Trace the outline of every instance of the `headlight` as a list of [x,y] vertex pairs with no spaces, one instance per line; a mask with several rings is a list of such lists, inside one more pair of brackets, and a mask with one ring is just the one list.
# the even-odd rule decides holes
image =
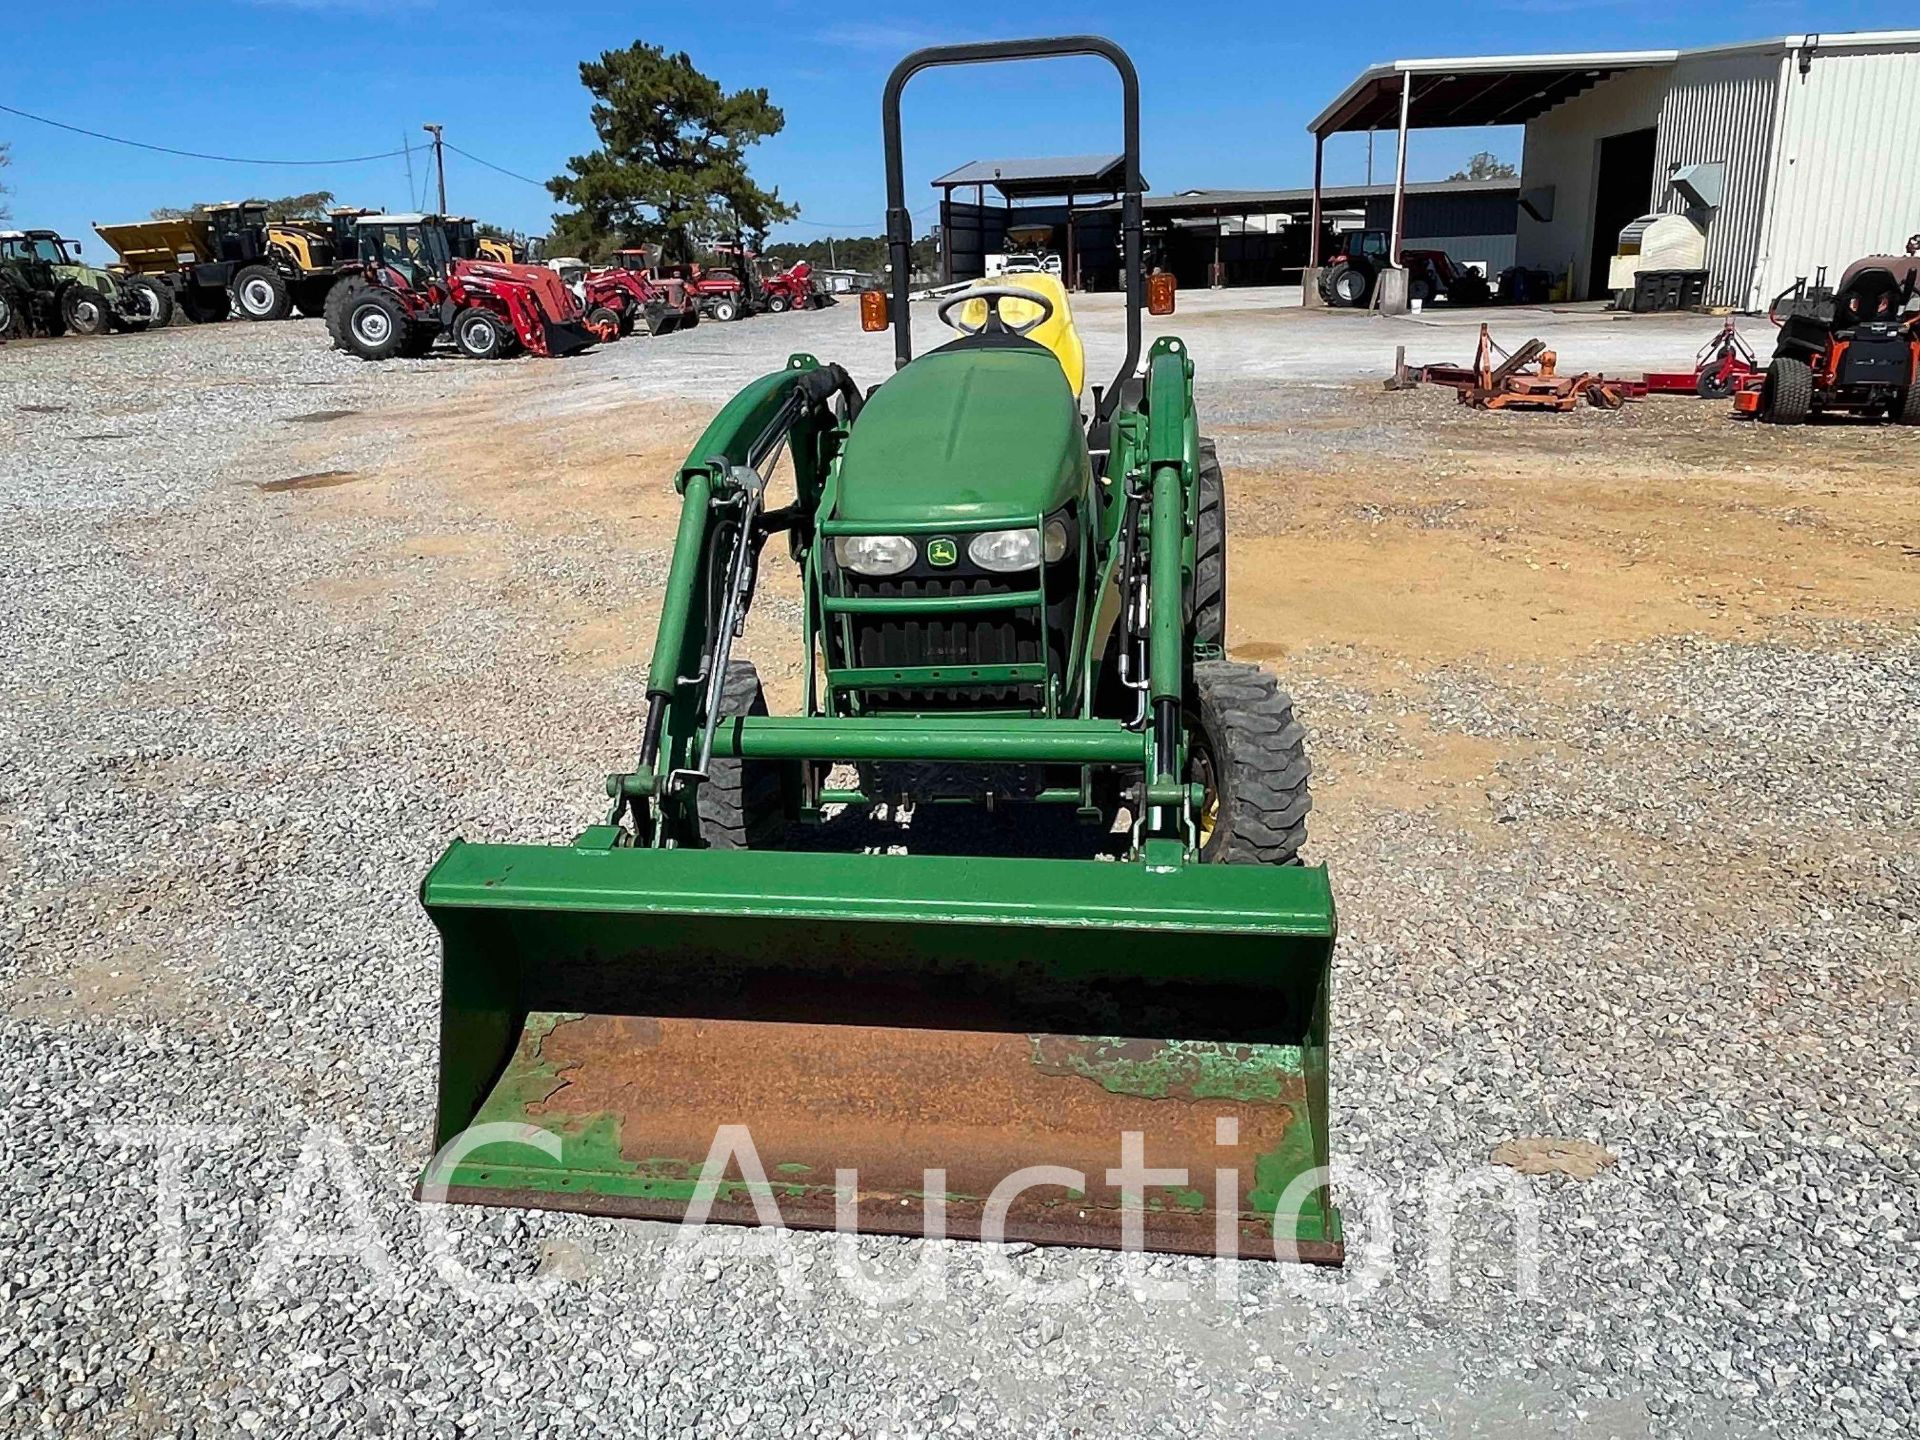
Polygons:
[[1002,573],[1023,571],[1035,568],[1039,564],[1040,534],[1036,528],[1025,528],[982,532],[974,536],[968,547],[969,556],[981,569]]
[[1055,518],[1047,522],[1043,534],[1043,550],[1046,563],[1051,564],[1059,562],[1066,552],[1068,544],[1068,532],[1066,523],[1063,519]]
[[909,537],[895,535],[838,536],[833,543],[836,561],[845,568],[860,574],[877,577],[896,575],[912,567],[918,556],[917,547]]

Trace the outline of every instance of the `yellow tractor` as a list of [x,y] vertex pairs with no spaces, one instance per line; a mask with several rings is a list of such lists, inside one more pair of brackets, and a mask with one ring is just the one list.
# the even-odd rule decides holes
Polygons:
[[188,216],[109,225],[95,224],[95,230],[119,255],[125,272],[167,284],[178,306],[195,322],[221,321],[234,312],[253,320],[282,320],[296,308],[304,315],[321,316],[333,285],[354,266],[351,258],[338,255],[331,227],[321,222],[269,219],[264,201],[211,204]]

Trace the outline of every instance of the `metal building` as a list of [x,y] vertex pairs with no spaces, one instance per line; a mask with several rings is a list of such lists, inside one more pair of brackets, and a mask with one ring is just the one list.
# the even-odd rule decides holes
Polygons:
[[[1825,267],[1835,274],[1862,254],[1898,252],[1920,223],[1920,30],[1793,36],[1697,49],[1405,60],[1373,67],[1355,80],[1308,126],[1316,138],[1316,184],[1326,136],[1344,131],[1398,130],[1403,169],[1408,129],[1524,124],[1525,134],[1516,250],[1518,263],[1570,277],[1573,298],[1600,298],[1621,228],[1643,213],[1693,211],[1706,227],[1708,303],[1757,310],[1796,279]],[[1676,171],[1703,181],[1716,203],[1705,206],[1673,183]]]

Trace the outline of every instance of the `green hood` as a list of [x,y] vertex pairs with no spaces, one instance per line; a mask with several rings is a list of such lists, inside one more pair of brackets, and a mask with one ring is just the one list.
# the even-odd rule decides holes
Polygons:
[[108,298],[114,298],[119,288],[117,280],[110,272],[80,263],[68,263],[52,266],[54,273],[61,279],[74,281],[93,288]]
[[879,387],[853,426],[842,457],[834,518],[861,524],[883,525],[924,520],[1013,524],[1055,511],[1086,488],[1090,463],[1077,406],[1057,359],[1041,347],[957,344],[921,356]]

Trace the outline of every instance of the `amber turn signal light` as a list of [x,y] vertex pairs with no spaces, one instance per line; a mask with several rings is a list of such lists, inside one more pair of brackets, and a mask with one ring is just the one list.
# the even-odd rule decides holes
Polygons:
[[887,330],[890,322],[888,295],[883,291],[871,290],[860,293],[860,312],[863,331],[876,332]]
[[1172,315],[1176,310],[1176,278],[1171,273],[1158,273],[1148,277],[1147,288],[1148,312],[1155,316]]

